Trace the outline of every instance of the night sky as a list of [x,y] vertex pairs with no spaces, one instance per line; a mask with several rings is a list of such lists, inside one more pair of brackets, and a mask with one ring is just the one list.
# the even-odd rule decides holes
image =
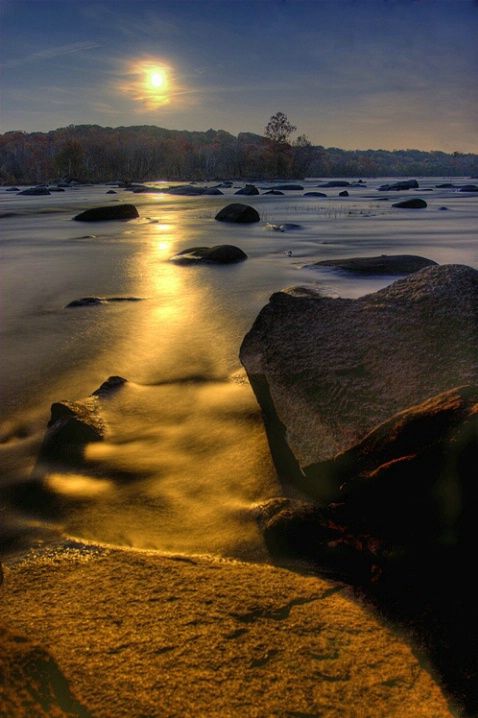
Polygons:
[[271,115],[284,111],[299,133],[304,134],[315,144],[346,149],[409,149],[478,152],[478,3],[473,0],[172,0],[1,0],[1,130],[47,131],[72,124],[96,124],[104,126],[155,125],[166,128],[194,130],[223,129],[233,134],[243,131],[262,134]]

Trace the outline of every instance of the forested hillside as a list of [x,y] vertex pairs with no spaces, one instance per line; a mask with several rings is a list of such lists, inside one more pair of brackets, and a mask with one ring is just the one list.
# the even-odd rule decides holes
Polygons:
[[154,126],[102,127],[95,125],[72,125],[45,133],[29,133],[13,131],[0,135],[0,182],[3,186],[17,184],[37,184],[62,180],[79,182],[171,180],[175,181],[210,180],[226,178],[321,177],[440,176],[478,176],[478,154],[469,154],[419,151],[411,149],[390,151],[381,150],[349,151],[312,145],[303,134],[294,142],[275,142],[270,137],[244,132],[235,136],[223,130],[209,130],[205,132],[170,130]]

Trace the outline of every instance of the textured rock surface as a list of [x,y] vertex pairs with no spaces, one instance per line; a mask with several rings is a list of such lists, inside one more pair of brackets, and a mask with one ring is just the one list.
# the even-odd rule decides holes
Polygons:
[[307,297],[281,292],[272,295],[269,304],[263,308],[241,346],[240,356],[263,412],[273,455],[280,474],[287,474],[294,465],[288,461],[291,452],[301,467],[329,459],[356,443],[377,425],[396,413],[450,388],[478,382],[478,270],[462,265],[440,265],[423,269],[395,282],[381,291],[356,299],[336,299],[311,295]]
[[29,561],[7,571],[2,593],[2,619],[15,631],[27,632],[51,653],[76,696],[95,718],[166,718],[176,716],[187,718],[289,718],[293,716],[320,716],[324,718],[412,718],[450,718],[454,715],[442,692],[408,646],[359,603],[344,585],[267,566],[123,551],[84,552]]

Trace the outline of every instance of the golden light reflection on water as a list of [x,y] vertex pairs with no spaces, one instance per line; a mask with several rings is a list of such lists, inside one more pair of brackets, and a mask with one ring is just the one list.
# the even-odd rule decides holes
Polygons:
[[199,244],[197,237],[188,237],[188,229],[172,214],[141,226],[141,237],[127,263],[128,289],[145,300],[120,308],[120,338],[105,354],[111,370],[101,380],[118,373],[128,381],[115,391],[98,398],[100,415],[107,432],[105,440],[86,445],[84,466],[77,474],[45,471],[45,484],[66,508],[61,520],[66,534],[85,540],[170,552],[215,554],[248,560],[267,561],[267,554],[255,516],[255,505],[278,493],[277,482],[256,400],[239,364],[238,350],[224,303],[230,290],[222,268],[184,267],[168,260],[182,248]]
[[[86,458],[93,474],[110,477],[104,481],[104,488],[90,505],[85,505],[70,515],[65,527],[68,532],[101,542],[187,553],[211,553],[252,560],[266,560],[266,553],[255,517],[254,505],[276,494],[275,475],[253,396],[247,384],[205,381],[178,385],[148,387],[127,383],[116,393],[101,400],[100,410],[108,428],[107,441],[88,444]],[[90,481],[82,476],[54,476],[49,479],[50,487],[63,494],[86,496]]]

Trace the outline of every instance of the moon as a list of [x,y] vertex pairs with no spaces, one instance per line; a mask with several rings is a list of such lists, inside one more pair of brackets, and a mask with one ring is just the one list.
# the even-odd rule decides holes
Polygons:
[[156,71],[151,74],[150,79],[151,85],[156,88],[157,88],[161,87],[164,83],[164,77],[162,73],[158,71]]

